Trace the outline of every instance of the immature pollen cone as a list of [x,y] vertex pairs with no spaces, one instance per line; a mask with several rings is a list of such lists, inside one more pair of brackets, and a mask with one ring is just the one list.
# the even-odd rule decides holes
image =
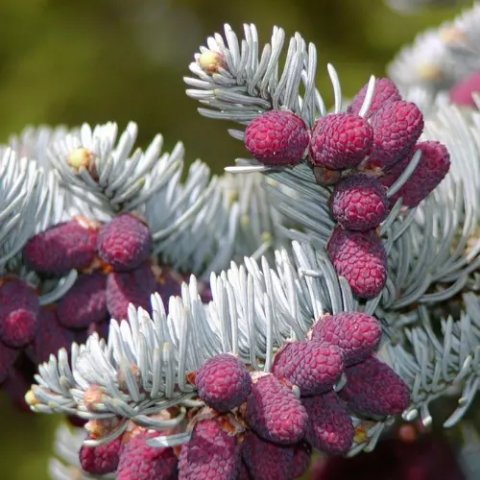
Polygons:
[[[381,108],[382,108],[385,103],[398,100],[402,100],[400,94],[394,82],[387,78],[380,78],[375,81],[375,88],[373,98],[365,118],[368,118]],[[350,113],[358,114],[363,104],[367,90],[369,84],[366,84],[357,94],[352,101],[351,105],[348,107],[347,112]]]
[[240,467],[241,458],[240,453],[240,448],[237,444],[236,437],[230,435],[222,429],[219,423],[214,419],[206,419],[198,422],[195,426],[190,441],[182,446],[179,461],[179,480],[211,480],[215,479],[224,480],[236,480]]
[[0,339],[8,346],[17,348],[25,346],[34,339],[38,326],[39,301],[33,289],[20,279],[14,278],[0,285]]
[[333,454],[344,454],[348,452],[352,444],[354,435],[354,428],[350,417],[346,407],[339,399],[335,393],[331,392],[325,394],[307,398],[303,398],[302,402],[306,409],[309,416],[309,420],[306,432],[306,439],[313,447],[326,453]]
[[418,143],[410,156],[400,163],[399,168],[397,168],[397,163],[387,174],[383,182],[392,182],[399,176],[410,161],[414,153],[420,150],[422,153],[419,163],[410,176],[397,193],[390,198],[390,202],[394,203],[398,198],[402,198],[403,205],[412,208],[416,206],[432,192],[443,179],[449,170],[450,164],[450,156],[448,150],[442,143],[435,141],[427,141]]
[[251,429],[264,439],[281,444],[294,444],[303,438],[308,418],[305,409],[298,398],[294,394],[290,388],[283,384],[273,374],[268,374],[259,378],[253,383],[251,392],[247,399],[246,420]]
[[118,468],[116,476],[116,480],[174,480],[177,476],[177,457],[172,448],[160,448],[152,447],[147,444],[147,440],[159,435],[155,432],[142,431],[126,441],[120,453]]
[[343,389],[339,392],[340,397],[345,400],[350,408],[354,411],[367,416],[376,417],[383,417],[389,415],[397,415],[407,408],[410,402],[410,393],[408,387],[400,377],[387,365],[374,357],[371,357],[362,362],[346,369],[347,382]]
[[423,115],[416,105],[413,103],[401,100],[386,103],[383,107],[371,117],[371,125],[373,129],[373,147],[370,155],[369,166],[375,166],[383,169],[387,169],[393,165],[403,157],[414,145],[422,132],[424,125]]
[[111,272],[107,278],[106,295],[107,309],[112,318],[121,319],[127,318],[128,306],[130,302],[136,307],[141,307],[150,312],[150,294],[154,292],[156,286],[155,279],[151,269],[150,264],[146,262],[134,270],[126,272]]
[[305,123],[301,118],[289,111],[283,111],[273,110],[260,115],[250,122],[245,131],[245,145],[247,149],[256,159],[269,166],[276,166],[293,165],[299,163],[303,158],[309,143],[309,135],[307,127]]
[[243,362],[234,356],[229,354],[220,354],[207,360],[197,372],[195,382],[198,389],[198,396],[209,406],[220,412],[226,412],[241,405],[245,401],[250,392],[252,380]]
[[343,362],[341,349],[331,344],[313,341],[296,341],[288,344],[275,355],[275,361],[271,372],[278,378],[285,378],[293,384],[299,387],[302,396],[307,395],[314,395],[327,391],[332,388],[340,376],[343,370]]
[[112,266],[115,271],[126,271],[131,270],[137,267],[143,262],[149,258],[152,242],[150,231],[147,225],[132,215],[128,214],[123,214],[116,217],[100,229],[97,242],[98,253],[101,258]]
[[34,340],[27,348],[26,353],[33,362],[37,364],[48,361],[51,354],[56,354],[61,348],[65,348],[68,352],[73,341],[73,332],[62,326],[59,322],[56,309],[42,307],[39,312],[38,319],[38,328]]
[[114,472],[117,468],[119,460],[119,454],[122,444],[120,437],[108,443],[95,447],[82,446],[79,453],[79,458],[82,469],[91,474],[96,475],[101,475]]
[[70,221],[58,224],[36,235],[29,240],[23,250],[23,257],[27,265],[37,272],[58,275],[63,275],[73,268],[80,269],[86,268],[91,264],[94,259],[96,252],[97,231],[93,228],[86,227],[76,220]]
[[388,203],[384,186],[377,179],[362,174],[358,174],[347,177],[341,181],[335,186],[331,199],[331,207],[333,218],[346,229],[358,231],[366,231],[377,227],[386,217],[388,213]]
[[245,462],[251,475],[250,478],[264,480],[270,479],[281,480],[290,480],[294,478],[291,474],[294,457],[294,448],[275,444],[262,439],[252,432],[247,432],[242,448],[242,455]]
[[376,349],[380,341],[382,333],[380,322],[372,316],[359,312],[345,312],[332,315],[325,315],[312,327],[311,334],[312,340],[324,341],[337,346],[342,350],[343,358],[345,365],[349,366],[364,360]]
[[104,321],[107,315],[106,296],[106,277],[100,273],[96,272],[90,275],[80,274],[75,283],[59,302],[58,309],[58,317],[61,324],[67,327],[74,328],[86,328],[93,322],[99,322]]
[[373,298],[381,292],[385,285],[387,277],[387,257],[382,241],[373,230],[362,232],[356,232],[345,230],[338,225],[334,230],[327,246],[327,251],[337,273],[345,277],[355,295],[361,298]]
[[330,114],[318,119],[313,128],[310,146],[310,157],[311,163],[315,166],[321,166],[333,170],[338,170],[356,167],[371,150],[373,138],[373,133],[372,129],[365,119],[357,115],[344,113]]

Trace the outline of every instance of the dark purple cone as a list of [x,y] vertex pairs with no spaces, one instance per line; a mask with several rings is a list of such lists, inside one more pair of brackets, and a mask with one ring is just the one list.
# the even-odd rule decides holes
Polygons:
[[391,415],[397,415],[407,408],[410,402],[410,392],[408,387],[402,379],[386,364],[373,357],[371,357],[360,363],[346,369],[347,383],[339,393],[340,397],[347,402],[349,408],[354,411],[366,416],[376,418]]
[[102,475],[115,472],[119,462],[119,456],[122,445],[121,437],[119,437],[114,440],[106,444],[95,447],[82,446],[79,453],[79,460],[83,470],[90,474],[97,475]]
[[410,176],[400,189],[389,199],[392,206],[401,196],[403,205],[412,208],[416,206],[432,192],[443,179],[448,172],[450,167],[450,156],[448,150],[442,143],[434,141],[419,142],[410,155],[397,164],[394,165],[381,180],[384,185],[391,186],[409,164],[414,153],[420,149],[422,152],[422,156],[417,166]]
[[247,432],[242,447],[242,456],[253,479],[258,480],[292,480],[292,467],[294,456],[294,449],[290,446],[282,446],[266,441],[262,439],[252,432]]
[[318,166],[333,170],[338,170],[357,167],[371,149],[373,138],[373,132],[371,127],[365,119],[356,115],[344,113],[338,113],[336,114],[329,114],[318,119],[313,128],[310,145],[310,158],[311,162],[314,166]]
[[112,266],[115,271],[128,271],[134,269],[149,258],[152,245],[152,240],[150,231],[147,225],[135,217],[129,214],[121,214],[113,219],[102,227],[99,232],[97,243],[98,253],[101,258]]
[[422,132],[424,124],[422,113],[414,103],[402,101],[395,101],[387,103],[377,112],[371,118],[371,125],[373,129],[374,135],[373,145],[368,163],[368,167],[376,167],[384,170],[389,168],[402,159],[405,154],[407,154],[418,139]]
[[291,112],[275,110],[271,110],[260,115],[250,122],[245,131],[245,148],[257,159],[267,165],[293,165],[299,163],[302,159],[308,146],[309,138],[309,133],[305,122],[299,117]]
[[346,230],[337,225],[326,247],[331,261],[338,275],[344,276],[353,292],[357,297],[367,299],[375,297],[383,290],[387,279],[387,257],[383,243],[374,230],[363,232],[357,232]]
[[106,276],[100,273],[96,272],[91,274],[83,274],[78,277],[75,283],[59,302],[57,312],[60,323],[65,326],[71,328],[85,328],[94,322],[101,322],[105,320],[108,314],[107,310],[106,295]]
[[226,412],[241,405],[247,398],[251,389],[251,380],[250,375],[243,362],[235,356],[228,354],[220,354],[207,360],[197,372],[195,382],[198,389],[198,396],[209,406],[220,412]]
[[179,458],[179,480],[236,480],[239,473],[241,460],[240,449],[235,436],[230,435],[222,429],[217,420],[213,419],[199,421],[195,426],[190,441],[183,445]]
[[344,365],[349,366],[364,360],[376,349],[380,341],[382,334],[381,324],[375,317],[359,312],[344,312],[333,315],[325,315],[319,319],[317,323],[313,326],[311,336],[312,340],[324,341],[337,346],[342,350]]
[[337,346],[322,342],[302,341],[296,341],[288,344],[275,355],[275,360],[272,368],[272,372],[276,377],[281,379],[285,378],[291,383],[299,387],[302,396],[307,395],[315,395],[330,390],[339,378],[344,368],[342,356],[342,352]]
[[354,428],[352,422],[345,405],[340,401],[334,392],[302,399],[304,405],[309,416],[309,420],[306,432],[306,439],[314,448],[329,454],[346,454],[352,445],[354,434]]
[[69,352],[73,337],[73,333],[61,325],[58,321],[55,308],[41,307],[38,317],[38,329],[35,337],[32,343],[28,347],[26,352],[29,357],[35,364],[39,364],[48,361],[51,354],[56,355],[61,348],[65,348]]
[[80,269],[88,267],[94,259],[96,251],[97,230],[85,227],[81,225],[75,220],[61,223],[50,228],[44,232],[38,234],[31,238],[24,248],[23,255],[26,264],[36,272],[58,275],[63,275],[73,268]]
[[107,283],[106,298],[108,311],[112,317],[118,320],[127,318],[128,305],[131,303],[137,307],[141,307],[151,313],[150,299],[150,295],[154,292],[156,287],[155,278],[153,274],[149,263],[145,263],[133,271],[127,272],[111,272],[107,278]]
[[147,444],[147,439],[158,436],[158,432],[154,433],[141,432],[130,439],[124,446],[120,453],[120,457],[116,476],[116,480],[173,480],[177,478],[177,458],[172,448],[162,448],[152,447]]
[[331,199],[331,209],[333,218],[345,228],[350,230],[363,231],[375,228],[381,224],[385,219],[388,213],[388,201],[386,195],[386,190],[378,179],[361,174],[357,174],[346,177],[335,186]]
[[308,418],[306,411],[300,401],[288,387],[282,384],[272,373],[259,378],[252,386],[251,392],[247,400],[246,420],[251,429],[266,440],[281,444],[294,444],[303,438]]
[[[382,108],[385,103],[393,101],[401,100],[400,94],[396,86],[393,81],[387,78],[377,78],[375,84],[375,88],[373,98],[365,118],[368,118],[377,111]],[[368,86],[366,83],[353,99],[347,110],[350,113],[358,114],[363,104]]]
[[38,326],[37,316],[39,309],[39,305],[38,298],[31,287],[21,280],[16,278],[8,280],[0,286],[0,339],[7,345],[16,348],[23,347],[32,341],[36,333]]

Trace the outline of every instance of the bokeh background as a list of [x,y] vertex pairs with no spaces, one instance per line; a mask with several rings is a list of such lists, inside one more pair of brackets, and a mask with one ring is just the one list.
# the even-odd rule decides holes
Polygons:
[[[166,148],[171,148],[179,139],[185,143],[188,161],[202,157],[216,173],[242,153],[242,146],[226,134],[225,123],[204,119],[197,114],[195,102],[185,97],[182,77],[188,74],[188,65],[198,47],[212,32],[220,32],[225,21],[240,33],[243,21],[257,24],[262,42],[268,41],[273,25],[283,26],[289,36],[298,30],[306,40],[316,43],[319,55],[318,84],[326,99],[332,98],[325,64],[332,63],[338,71],[344,93],[350,97],[367,81],[370,74],[383,75],[387,64],[403,44],[411,42],[417,33],[452,17],[459,12],[460,7],[444,7],[408,15],[395,13],[380,0],[265,0],[220,1],[216,0],[0,0],[0,143],[6,142],[11,134],[20,132],[26,125],[46,124],[75,126],[85,122],[92,124],[115,120],[122,129],[130,119],[139,123],[139,145],[146,145],[158,131],[164,135]],[[0,394],[0,415],[3,430],[0,451],[0,478],[12,480],[48,479],[46,468],[55,426],[59,419],[20,412]]]

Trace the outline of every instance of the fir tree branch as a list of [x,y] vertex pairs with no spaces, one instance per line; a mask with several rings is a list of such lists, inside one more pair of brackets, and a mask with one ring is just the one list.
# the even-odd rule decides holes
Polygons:
[[[315,119],[326,112],[323,100],[315,87],[316,62],[317,56],[315,46],[311,43],[307,46],[305,41],[298,32],[290,39],[283,68],[280,65],[285,39],[284,29],[274,27],[270,43],[266,43],[259,55],[258,33],[254,24],[244,24],[244,37],[241,42],[228,24],[224,28],[224,37],[218,34],[208,38],[206,47],[201,47],[199,53],[195,54],[195,61],[190,64],[190,70],[198,78],[186,77],[185,82],[191,87],[186,93],[208,107],[199,109],[199,113],[207,117],[247,123],[266,110],[283,108],[291,110],[303,118],[308,125],[312,125]],[[218,67],[212,72],[201,68],[201,55],[210,53],[218,54]],[[336,73],[332,70],[332,78],[336,80]],[[337,96],[337,102],[342,98]]]
[[405,342],[389,345],[388,349],[393,366],[412,389],[412,405],[404,414],[406,419],[411,420],[419,414],[424,424],[430,424],[432,420],[429,409],[429,404],[439,397],[450,394],[454,391],[459,393],[458,407],[444,423],[444,427],[451,427],[461,419],[475,398],[480,384],[480,298],[472,293],[463,294],[465,309],[455,321],[452,316],[441,320],[441,333],[435,333],[435,321],[426,307],[420,307],[421,324],[411,329],[405,330]]

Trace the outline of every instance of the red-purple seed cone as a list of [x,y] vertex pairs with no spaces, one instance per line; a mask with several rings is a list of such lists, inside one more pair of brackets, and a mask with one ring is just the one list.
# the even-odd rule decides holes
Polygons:
[[179,480],[236,480],[239,474],[241,461],[240,447],[237,443],[236,437],[229,434],[222,429],[219,423],[214,419],[209,419],[198,422],[195,426],[190,441],[182,447],[179,459]]
[[101,258],[112,266],[115,271],[128,271],[137,267],[143,262],[149,258],[151,250],[152,242],[151,234],[148,226],[138,219],[129,214],[121,214],[106,224],[102,226],[99,232],[97,243],[98,253]]
[[[382,176],[379,176],[378,179],[382,184],[387,189],[393,185],[394,183],[405,170],[412,159],[412,157],[416,150],[416,144],[398,161],[392,166],[384,171]],[[395,202],[392,202],[391,198],[389,198],[389,203],[391,207]]]
[[4,382],[7,378],[11,372],[14,364],[20,352],[19,350],[9,347],[0,341],[0,384]]
[[37,297],[32,288],[20,279],[13,279],[6,281],[0,288],[0,339],[7,345],[11,347],[17,348],[25,346],[33,340],[37,331],[38,323],[39,302]]
[[362,362],[346,369],[347,382],[343,389],[339,392],[340,397],[347,402],[350,409],[363,415],[375,418],[400,414],[408,407],[410,400],[410,392],[408,387],[402,379],[386,364],[373,357],[371,357]]
[[291,112],[285,111],[272,110],[260,115],[250,122],[245,131],[245,146],[250,153],[258,160],[266,165],[275,166],[293,165],[299,163],[304,157],[309,141],[309,135],[307,127],[304,121],[299,117]]
[[31,342],[34,338],[37,330],[37,317],[32,311],[22,308],[18,308],[2,318],[0,325],[0,339],[6,344],[13,347],[18,348],[25,346]]
[[346,229],[358,231],[366,231],[377,227],[386,217],[388,213],[388,201],[386,195],[386,189],[377,179],[362,174],[358,174],[347,177],[335,185],[331,199],[331,209],[334,219]]
[[311,341],[297,341],[285,345],[285,347],[276,354],[272,372],[278,379],[286,379],[291,383],[299,387],[302,396],[309,395],[315,395],[330,390],[339,378],[344,368],[342,352],[337,346],[326,343]]
[[373,130],[373,145],[367,165],[369,167],[376,167],[384,170],[389,168],[402,158],[412,147],[418,139],[422,132],[424,124],[423,116],[421,112],[414,103],[402,101],[394,101],[386,104],[377,112],[370,119]]
[[250,392],[252,383],[250,375],[243,362],[234,356],[229,354],[220,354],[207,360],[197,372],[195,382],[198,389],[198,396],[209,406],[220,412],[226,412],[241,405],[245,402]]
[[133,271],[127,272],[112,272],[108,275],[107,280],[106,298],[108,311],[112,317],[118,320],[127,318],[128,305],[131,303],[137,307],[141,307],[150,312],[151,310],[150,299],[150,295],[154,292],[156,287],[155,278],[148,263],[145,263]]
[[294,394],[291,389],[284,385],[272,373],[259,378],[252,386],[251,392],[247,399],[246,420],[251,429],[266,440],[281,444],[294,444],[303,438],[308,418],[305,409],[298,398]]
[[373,130],[364,118],[357,115],[342,113],[330,114],[320,118],[314,125],[310,145],[310,158],[313,165],[327,168],[333,170],[338,170],[356,167],[371,150],[373,139]]
[[310,446],[307,442],[301,442],[293,447],[294,452],[291,467],[291,477],[296,478],[300,477],[306,473],[310,465],[311,457],[312,450]]
[[[385,103],[393,101],[401,100],[401,97],[397,87],[389,78],[380,78],[376,80],[374,93],[370,107],[365,117],[368,118],[384,106]],[[351,105],[347,109],[348,113],[358,114],[363,104],[367,90],[369,84],[366,84],[357,94],[352,101]]]
[[344,364],[348,366],[358,363],[366,359],[377,347],[380,341],[382,334],[382,330],[380,322],[374,317],[360,312],[346,312],[333,315],[326,315],[320,318],[318,322],[313,326],[311,334],[312,340],[322,341],[330,343],[339,347],[342,351]]
[[348,282],[352,291],[357,297],[366,299],[373,298],[381,292],[385,285],[387,278],[387,256],[382,241],[374,230],[363,232],[356,232],[345,230],[337,225],[327,245],[327,251],[338,275],[344,276]]
[[472,94],[475,92],[480,94],[480,72],[477,71],[469,75],[461,80],[453,86],[449,92],[450,101],[455,104],[460,105],[475,107],[476,105],[473,99]]
[[38,319],[38,327],[37,332],[33,341],[26,350],[27,355],[35,364],[39,364],[48,361],[51,354],[57,354],[58,350],[64,348],[69,352],[73,337],[73,333],[59,323],[56,313],[54,309],[42,307],[39,312]]
[[64,296],[60,301],[58,305],[58,317],[61,324],[70,328],[86,328],[93,322],[102,322],[107,317],[106,292],[106,276],[97,272],[80,275],[70,290]]
[[86,472],[93,475],[102,475],[114,472],[117,468],[119,461],[119,456],[122,445],[121,437],[120,437],[108,443],[95,447],[82,446],[79,452],[79,458],[82,469]]
[[306,440],[316,449],[329,454],[340,455],[348,452],[352,444],[354,436],[354,428],[346,407],[338,398],[334,392],[321,395],[302,399],[304,405],[309,416],[309,420],[306,432]]
[[60,276],[65,274],[72,269],[82,269],[88,267],[95,258],[96,252],[97,231],[95,229],[86,227],[74,220],[68,222],[60,223],[33,237],[28,241],[23,250],[23,257],[27,266],[40,273],[52,274]]
[[173,480],[177,478],[177,468],[178,460],[172,448],[162,448],[152,447],[147,444],[147,440],[158,435],[158,433],[152,433],[142,432],[129,439],[124,445],[120,453],[120,457],[117,470],[116,480]]
[[252,432],[247,432],[242,447],[242,457],[247,466],[251,476],[254,480],[290,480],[293,478],[291,474],[292,466],[294,455],[294,449],[289,446],[282,446],[263,440]]
[[393,183],[403,171],[411,160],[412,156],[416,151],[421,150],[422,156],[417,166],[408,179],[395,195],[390,198],[391,205],[395,203],[397,199],[401,197],[403,205],[412,208],[416,206],[434,190],[448,173],[450,166],[450,156],[446,146],[439,142],[435,141],[426,141],[417,144],[412,154],[400,162],[399,166],[395,165],[387,174],[381,182],[387,185]]

